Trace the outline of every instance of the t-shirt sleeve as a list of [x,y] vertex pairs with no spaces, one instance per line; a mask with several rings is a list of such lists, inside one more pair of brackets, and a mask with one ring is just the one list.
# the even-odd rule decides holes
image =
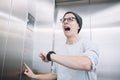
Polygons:
[[92,70],[96,69],[98,62],[99,56],[99,52],[97,47],[94,43],[86,41],[84,44],[84,54],[82,55],[86,56],[91,60],[92,64]]

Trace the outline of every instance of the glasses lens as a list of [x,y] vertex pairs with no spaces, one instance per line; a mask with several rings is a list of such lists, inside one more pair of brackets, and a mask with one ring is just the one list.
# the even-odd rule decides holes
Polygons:
[[77,18],[74,17],[70,17],[68,18],[64,18],[60,19],[61,22],[65,22],[67,19],[67,22],[70,22],[74,20],[75,19]]
[[73,20],[72,16],[71,18],[68,18],[67,20],[68,22],[73,21]]

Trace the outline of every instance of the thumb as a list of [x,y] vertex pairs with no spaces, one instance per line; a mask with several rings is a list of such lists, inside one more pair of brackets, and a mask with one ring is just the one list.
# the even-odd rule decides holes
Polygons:
[[39,57],[43,60],[45,60],[45,56],[42,54],[40,54]]

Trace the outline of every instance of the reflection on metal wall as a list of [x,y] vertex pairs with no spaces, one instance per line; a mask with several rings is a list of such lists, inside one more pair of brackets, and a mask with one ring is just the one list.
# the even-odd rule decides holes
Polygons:
[[[51,63],[42,63],[42,62],[37,55],[38,55],[40,51],[45,50],[52,50],[53,42],[53,32],[54,14],[54,6],[55,0],[1,0],[0,3],[0,80],[30,80],[30,78],[26,77],[23,73],[23,72],[25,68],[23,65],[24,61],[30,68],[35,69],[32,71],[41,73],[50,71],[51,69]],[[33,53],[33,48],[34,50],[34,56]],[[33,43],[34,41],[34,45]]]
[[[8,20],[9,18],[9,14],[4,14],[6,13],[10,13],[10,0],[2,0],[2,2],[0,2],[0,80],[1,80],[3,70],[3,66],[5,57],[4,58],[5,54],[5,50],[7,38],[8,32],[9,27],[7,27],[9,22]],[[3,6],[3,3],[7,3],[5,4]]]
[[[97,67],[98,76],[98,80],[119,80],[120,78],[120,68],[119,70],[120,64],[120,57],[119,59],[120,53],[120,36],[119,38],[120,32],[120,18],[119,20],[120,14],[120,1],[116,0],[110,0],[110,2],[105,0],[105,3],[103,0],[89,0],[94,3],[91,3],[90,5],[89,1],[84,3],[84,4],[80,1],[76,3],[71,3],[67,2],[63,3],[59,3],[57,4],[56,13],[57,11],[56,23],[57,27],[56,25],[55,44],[56,46],[60,45],[59,42],[65,40],[64,36],[61,31],[62,30],[61,25],[61,24],[59,21],[59,20],[63,15],[66,11],[74,11],[78,13],[82,16],[83,20],[83,26],[80,35],[82,37],[84,36],[88,38],[89,39],[91,39],[97,44],[100,51],[100,55],[98,69]],[[98,2],[100,1],[100,3]]]
[[[32,35],[31,31],[27,29],[27,25],[28,7],[28,1],[26,0],[1,0],[0,3],[0,80],[21,80],[21,79],[23,75],[21,74],[23,69],[23,62],[25,62],[29,64],[31,64],[30,67],[32,66],[32,61],[33,43],[33,37],[28,35]],[[28,57],[24,57],[27,56],[24,54],[29,54],[29,56]],[[28,52],[24,53],[25,49]]]
[[100,52],[100,56],[98,68],[98,80],[119,80],[120,78],[120,71],[119,69],[120,65],[119,61],[120,61],[119,55],[120,57],[120,37],[118,37],[120,34],[120,19],[117,18],[120,17],[120,9],[119,11],[120,5],[120,0],[119,2],[103,3],[95,5],[97,4],[91,5],[93,13],[95,10],[96,12],[95,14],[94,12],[91,18],[92,24],[91,24],[93,28],[92,31],[92,37],[93,41],[97,43],[99,45],[99,49],[101,53]]
[[[34,30],[35,16],[36,13],[35,8],[36,8],[35,4],[35,0],[34,1],[32,0],[28,0],[27,9],[26,11],[29,11],[27,13],[27,17],[25,18],[27,18],[26,22],[27,20],[26,24],[27,22],[26,27],[27,25],[25,32],[24,43],[24,47],[23,62],[24,62],[32,69],[33,54],[33,44],[34,34]],[[21,79],[19,80],[32,80],[28,77],[26,77],[26,75],[22,74]],[[26,67],[22,66],[22,72],[24,72],[24,68]],[[31,15],[31,19],[30,17]]]
[[52,44],[53,36],[53,31],[54,15],[54,4],[55,0],[37,0],[36,9],[36,21],[35,25],[34,40],[34,47],[33,62],[33,68],[36,73],[42,73],[49,72],[51,69],[51,63],[44,63],[40,58],[38,55],[39,55],[41,51],[47,51],[52,50],[52,48],[53,42]]

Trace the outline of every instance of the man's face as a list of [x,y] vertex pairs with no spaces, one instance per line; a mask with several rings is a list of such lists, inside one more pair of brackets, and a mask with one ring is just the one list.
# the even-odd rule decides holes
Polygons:
[[71,13],[67,13],[69,14],[66,14],[62,20],[62,24],[64,33],[66,37],[74,36],[74,35],[78,34],[77,31],[78,33],[79,26],[74,15]]

